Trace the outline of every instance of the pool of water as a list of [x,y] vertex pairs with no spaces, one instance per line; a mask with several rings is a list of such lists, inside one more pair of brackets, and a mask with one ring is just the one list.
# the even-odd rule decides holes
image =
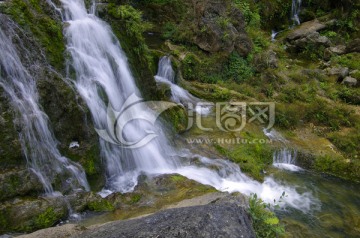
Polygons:
[[287,208],[275,211],[284,224],[287,232],[287,237],[360,237],[360,184],[353,183],[345,181],[329,176],[313,173],[305,170],[296,172],[274,169],[270,172],[276,180],[281,181],[302,191],[305,189],[313,193],[313,196],[318,200],[318,204],[309,214],[295,209]]

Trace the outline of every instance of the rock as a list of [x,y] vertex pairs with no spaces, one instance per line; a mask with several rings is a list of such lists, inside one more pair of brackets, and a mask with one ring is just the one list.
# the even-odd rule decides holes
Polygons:
[[43,187],[37,176],[30,170],[26,169],[18,171],[11,171],[6,173],[0,174],[0,201],[12,198],[16,196],[24,196],[30,194],[38,194],[43,191]]
[[346,47],[346,53],[356,52],[360,52],[360,38],[359,38],[352,40]]
[[65,225],[59,226],[41,230],[35,232],[30,234],[18,236],[16,237],[21,238],[40,238],[38,237],[46,238],[44,237],[59,238],[70,237],[79,233],[82,229],[83,228],[79,226],[74,224],[67,224]]
[[338,81],[340,81],[349,75],[349,69],[345,67],[344,68],[342,67],[336,67],[332,68],[329,68],[325,69],[326,74],[333,76],[337,76],[338,77]]
[[187,207],[164,210],[149,216],[129,220],[112,222],[101,226],[94,227],[75,237],[80,238],[100,237],[104,238],[117,237],[132,237],[136,238],[145,237],[227,237],[229,238],[242,237],[252,238],[255,237],[251,220],[246,210],[246,206],[243,202],[243,197],[240,195],[230,195],[213,201],[207,205]]
[[[212,53],[222,51],[230,54],[235,48],[241,56],[246,56],[251,51],[252,45],[245,30],[245,21],[241,12],[236,8],[232,8],[231,12],[227,14],[227,3],[212,0],[206,1],[202,0],[192,4],[195,9],[195,18],[197,22],[196,27],[199,28],[194,31],[195,36],[193,38],[194,43],[204,50]],[[231,19],[232,20],[225,20],[222,23],[218,16]],[[205,31],[201,29],[207,29]]]
[[325,29],[326,28],[326,24],[320,23],[316,18],[315,20],[302,23],[301,25],[289,34],[286,38],[288,41],[292,41],[297,39],[305,37],[314,32]]
[[353,87],[356,86],[357,86],[358,82],[357,79],[356,79],[352,77],[349,76],[345,78],[342,82],[342,84]]
[[0,220],[6,222],[0,222],[0,231],[15,231],[26,232],[44,228],[49,227],[53,225],[62,219],[67,217],[68,213],[68,207],[66,201],[61,197],[51,197],[34,200],[16,199],[16,200],[2,204],[0,206]]
[[340,55],[345,54],[346,50],[346,46],[342,45],[338,45],[338,46],[326,48],[324,52],[324,59],[326,60],[330,60],[332,56],[336,55]]
[[265,52],[264,52],[255,56],[255,62],[256,68],[259,72],[265,69],[270,68],[278,68],[278,60],[276,52],[270,50]]
[[322,36],[317,32],[312,32],[307,35],[307,36],[296,40],[291,43],[292,44],[296,46],[298,48],[304,48],[309,44],[319,45],[323,45],[327,47],[330,46],[330,41],[327,37],[323,36]]

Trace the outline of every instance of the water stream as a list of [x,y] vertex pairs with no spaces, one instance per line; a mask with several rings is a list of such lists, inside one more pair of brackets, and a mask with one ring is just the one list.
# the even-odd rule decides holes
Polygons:
[[[27,164],[32,171],[37,175],[43,185],[45,191],[47,195],[55,194],[52,184],[57,177],[64,183],[68,184],[73,190],[78,189],[90,190],[89,186],[87,182],[85,172],[79,164],[73,162],[61,155],[57,147],[57,142],[49,125],[48,117],[41,109],[39,102],[39,97],[36,85],[36,81],[23,65],[21,61],[16,48],[11,39],[19,37],[13,29],[8,29],[6,34],[0,27],[0,85],[4,90],[16,112],[15,124],[19,127],[19,137],[23,152],[27,160]],[[22,54],[26,54],[26,50],[22,49]],[[11,35],[12,38],[7,37]]]
[[[266,178],[263,184],[251,179],[242,173],[239,166],[228,161],[206,157],[176,150],[169,145],[166,137],[163,132],[164,126],[157,127],[144,120],[134,120],[127,123],[123,130],[117,136],[131,142],[139,141],[148,135],[147,131],[156,132],[156,137],[145,145],[138,148],[129,148],[110,143],[100,138],[101,152],[107,166],[107,184],[105,189],[101,194],[105,196],[114,191],[129,192],[133,190],[137,183],[138,176],[142,174],[166,174],[177,173],[204,184],[210,185],[221,191],[233,192],[238,191],[248,195],[255,192],[266,201],[271,202],[279,198],[284,191],[290,195],[285,204],[305,211],[309,210],[315,201],[309,192],[298,193],[295,188],[290,187],[285,184],[278,183],[271,177]],[[120,113],[131,107],[131,115],[141,119],[150,116],[151,110],[145,106],[137,107],[132,107],[133,99],[139,98],[140,94],[130,71],[126,57],[118,41],[108,25],[91,12],[86,10],[84,2],[80,0],[61,0],[64,18],[66,22],[65,35],[67,42],[67,49],[72,57],[71,68],[76,73],[75,86],[91,111],[94,123],[97,129],[107,128],[109,121],[109,107]],[[191,163],[191,159],[198,159],[200,164]],[[216,171],[212,169],[210,165],[214,165],[220,168]]]

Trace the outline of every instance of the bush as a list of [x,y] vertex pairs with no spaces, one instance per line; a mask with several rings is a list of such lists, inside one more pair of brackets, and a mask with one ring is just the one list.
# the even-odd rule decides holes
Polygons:
[[256,194],[252,194],[249,199],[249,212],[253,221],[253,225],[255,232],[257,238],[272,238],[277,237],[285,233],[284,227],[280,224],[279,220],[273,212],[268,209],[269,205],[264,203],[261,199],[258,199]]
[[228,63],[226,75],[227,79],[233,80],[238,83],[246,81],[252,77],[253,77],[255,71],[253,67],[249,64],[249,59],[245,59],[235,52],[234,52],[230,55]]

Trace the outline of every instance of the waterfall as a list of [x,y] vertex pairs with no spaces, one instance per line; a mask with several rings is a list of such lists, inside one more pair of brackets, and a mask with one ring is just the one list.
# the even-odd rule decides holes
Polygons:
[[[8,38],[6,33],[0,27],[0,85],[4,90],[16,112],[15,124],[20,128],[19,136],[23,152],[26,158],[29,168],[34,171],[42,183],[45,191],[47,195],[55,194],[52,183],[58,175],[62,182],[69,185],[72,189],[81,189],[90,190],[89,186],[87,182],[85,173],[81,166],[72,162],[61,155],[57,148],[57,142],[49,126],[48,118],[39,105],[39,98],[35,80],[23,65],[15,47],[12,42],[12,38]],[[12,32],[13,37],[17,36],[15,32]],[[25,54],[25,48],[23,54]]]
[[273,166],[278,168],[281,169],[292,171],[299,171],[303,170],[299,167],[295,165],[297,156],[297,151],[286,148],[282,148],[281,150],[277,151],[274,152],[273,157]]
[[292,171],[300,171],[303,169],[295,165],[296,162],[297,152],[296,150],[288,148],[289,141],[284,138],[281,134],[274,129],[273,128],[270,132],[264,129],[263,131],[266,136],[270,139],[276,142],[278,142],[282,145],[281,149],[274,152],[273,157],[273,166],[278,168],[281,169]]
[[175,84],[175,73],[172,67],[170,57],[165,56],[160,59],[158,67],[158,72],[156,76],[155,75],[155,80],[159,83],[164,83],[170,87],[172,96],[171,99],[173,102],[182,104],[182,105],[186,106],[190,104],[195,105],[195,111],[200,114],[205,115],[210,113],[212,107],[200,99],[193,96],[186,90]]
[[300,25],[300,21],[299,16],[302,0],[292,0],[291,18],[291,20],[292,20],[294,24],[299,25]]
[[[137,141],[147,135],[148,132],[156,132],[157,136],[148,143],[140,147],[130,148],[111,143],[104,139],[100,139],[101,154],[106,164],[107,184],[101,195],[105,196],[113,191],[126,192],[132,191],[137,183],[137,179],[140,174],[168,174],[177,173],[204,184],[210,185],[221,191],[233,192],[237,191],[248,195],[256,193],[267,202],[272,202],[280,197],[284,190],[288,196],[286,204],[307,212],[315,202],[310,193],[299,194],[296,189],[282,184],[269,177],[262,183],[253,180],[242,173],[238,165],[222,159],[211,159],[193,154],[186,150],[177,151],[169,145],[161,125],[157,127],[143,120],[129,121],[121,134],[113,133],[109,138],[121,138],[127,141]],[[107,24],[92,13],[88,13],[82,0],[61,0],[64,18],[66,22],[65,35],[67,42],[67,49],[72,58],[71,67],[75,72],[76,76],[74,83],[78,91],[90,109],[95,127],[99,129],[108,128],[108,123],[113,122],[111,118],[120,115],[116,112],[131,111],[130,115],[141,119],[146,118],[151,114],[151,110],[145,106],[134,107],[135,103],[133,99],[137,99],[140,94],[130,71],[126,57],[118,41]],[[160,65],[159,74],[157,78],[174,86],[173,81],[173,73],[170,69],[168,59],[164,58]],[[115,121],[120,124],[129,119],[127,116]],[[192,99],[191,95],[185,95]],[[180,95],[184,96],[183,90]]]

